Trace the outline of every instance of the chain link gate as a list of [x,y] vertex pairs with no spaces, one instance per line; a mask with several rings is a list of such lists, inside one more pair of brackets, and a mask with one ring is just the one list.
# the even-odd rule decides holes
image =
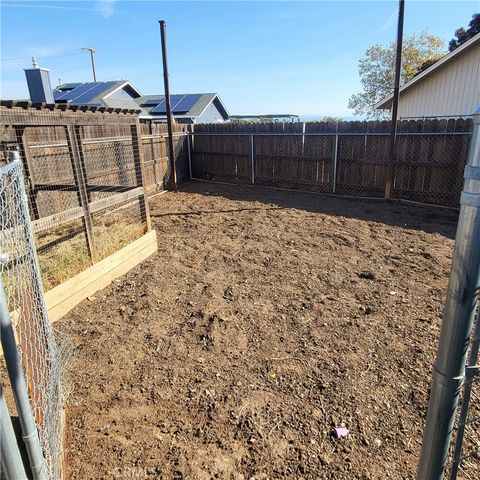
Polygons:
[[[465,480],[476,479],[480,470],[480,408],[478,386],[478,351],[480,346],[478,309],[480,285],[480,106],[473,116],[473,127],[464,174],[463,188],[460,198],[460,207],[451,269],[443,314],[436,358],[432,370],[432,377],[428,407],[416,480],[443,479],[445,475],[454,480]],[[452,450],[452,436],[455,442]],[[456,408],[461,401],[461,409]]]
[[454,450],[450,476],[450,480],[464,479],[473,480],[477,478],[480,471],[480,365],[478,364],[480,343],[480,323],[477,310],[476,325],[471,339],[470,352],[469,358],[467,362],[465,374],[465,380],[461,402],[460,414],[458,419],[456,436],[454,442]]
[[[10,316],[7,320],[13,327],[15,338],[12,337],[18,356],[19,363],[24,377],[33,419],[38,433],[39,441],[45,460],[47,473],[49,480],[58,480],[60,476],[60,465],[62,434],[62,415],[61,360],[58,347],[48,317],[28,207],[28,203],[20,161],[16,160],[0,167],[0,257],[1,290],[3,310],[2,316]],[[24,430],[23,435],[27,448],[31,439],[27,439]],[[9,378],[13,389],[17,379]],[[21,409],[17,402],[18,413],[21,418]]]

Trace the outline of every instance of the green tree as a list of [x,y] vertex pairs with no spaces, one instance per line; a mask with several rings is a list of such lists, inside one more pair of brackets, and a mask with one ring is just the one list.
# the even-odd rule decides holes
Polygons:
[[456,30],[455,35],[456,38],[451,40],[449,43],[449,51],[451,52],[463,44],[471,38],[480,32],[480,13],[475,13],[472,17],[472,19],[469,23],[469,27],[465,30],[463,27]]
[[[394,81],[394,66],[396,43],[393,42],[387,46],[375,45],[366,50],[365,54],[359,61],[359,73],[363,91],[351,96],[348,103],[348,108],[353,109],[356,115],[364,115],[374,118],[383,118],[389,115],[387,111],[374,109],[374,105],[379,101],[392,93]],[[402,48],[402,62],[400,83],[402,84],[414,77],[425,62],[439,59],[445,55],[443,40],[431,34],[427,30],[421,33],[404,37]]]
[[342,121],[344,120],[340,117],[330,116],[325,116],[318,120],[322,122],[337,123]]

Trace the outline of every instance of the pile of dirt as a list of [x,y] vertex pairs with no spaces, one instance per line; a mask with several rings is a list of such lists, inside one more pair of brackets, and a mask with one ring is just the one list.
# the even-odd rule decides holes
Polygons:
[[[85,301],[55,326],[68,333],[75,350],[69,376],[72,389],[67,408],[67,478],[86,480],[108,478],[245,479],[301,478],[306,479],[412,479],[415,475],[441,315],[451,261],[456,215],[451,211],[253,188],[189,183],[180,193],[160,195],[151,201],[152,215],[159,241],[158,253],[101,292],[93,302]],[[336,427],[346,427],[350,433],[340,440],[331,435]]]

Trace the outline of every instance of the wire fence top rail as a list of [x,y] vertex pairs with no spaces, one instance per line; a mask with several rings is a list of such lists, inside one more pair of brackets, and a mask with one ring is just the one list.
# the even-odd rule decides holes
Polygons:
[[[390,132],[304,132],[306,133],[298,132],[195,132],[195,131],[188,134],[193,137],[198,136],[280,136],[284,137],[295,136],[299,137],[316,136],[329,136],[333,137],[340,136],[358,136],[362,137],[369,136],[389,136]],[[398,132],[395,136],[445,136],[466,135],[471,136],[472,132],[468,131],[448,131],[444,132]]]

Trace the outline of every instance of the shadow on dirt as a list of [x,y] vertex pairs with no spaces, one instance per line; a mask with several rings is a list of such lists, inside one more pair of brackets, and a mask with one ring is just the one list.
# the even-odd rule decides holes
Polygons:
[[345,198],[319,194],[277,190],[267,188],[259,186],[243,186],[197,182],[191,182],[181,185],[179,190],[208,196],[223,197],[230,200],[248,202],[259,202],[265,204],[265,207],[254,206],[247,208],[230,209],[169,212],[152,216],[157,217],[179,215],[198,215],[263,210],[299,209],[315,213],[352,218],[431,233],[437,233],[448,238],[454,239],[458,216],[458,212],[446,208],[410,205],[400,203],[396,201],[387,202],[382,200]]

